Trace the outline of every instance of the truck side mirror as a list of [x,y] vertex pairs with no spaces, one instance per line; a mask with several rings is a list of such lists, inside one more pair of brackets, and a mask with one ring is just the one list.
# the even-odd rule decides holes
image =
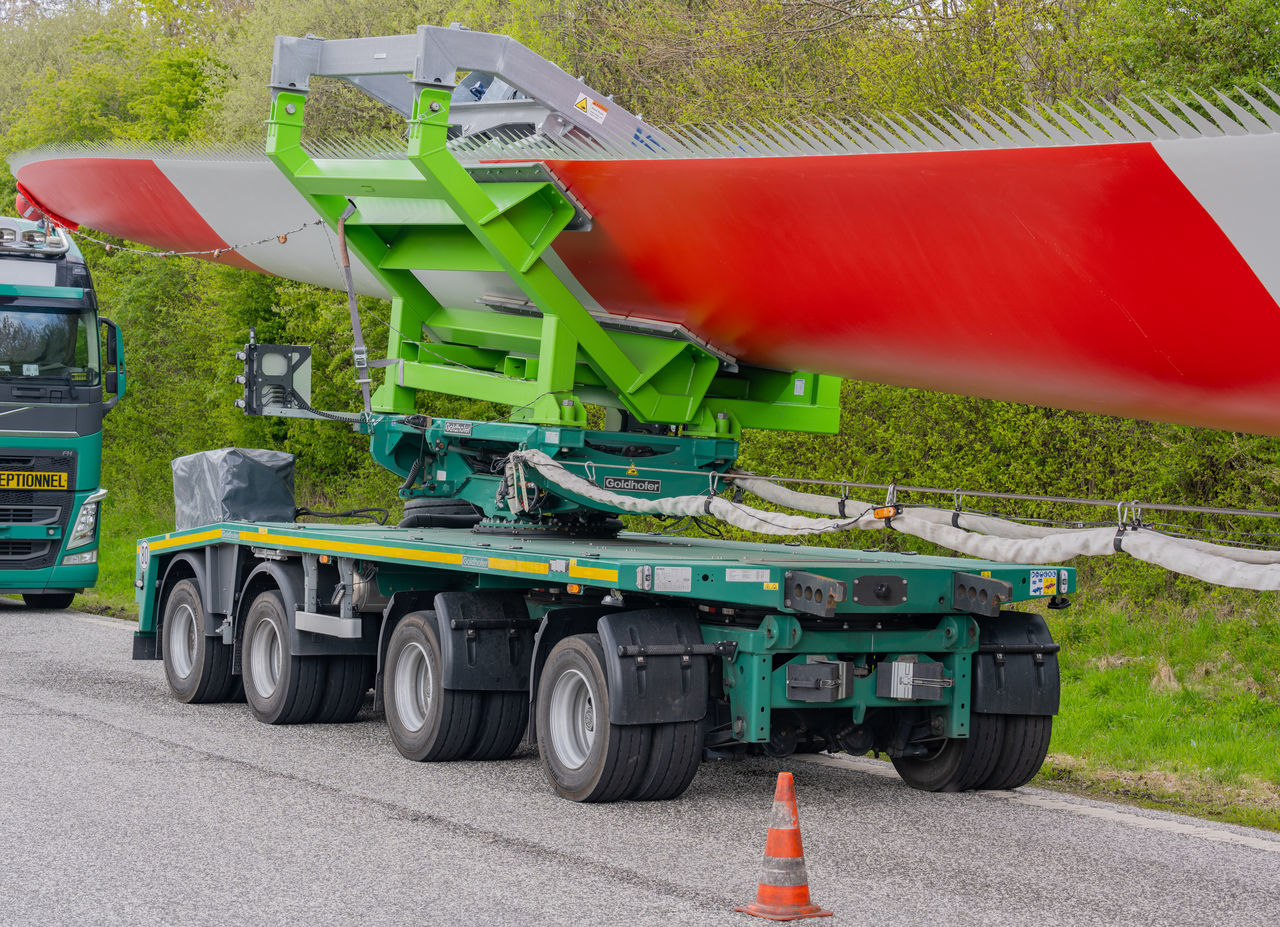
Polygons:
[[[125,394],[126,381],[123,340],[120,336],[118,326],[111,320],[100,317],[100,322],[105,332],[105,351],[102,359],[104,391],[115,395],[117,399]],[[108,371],[106,367],[113,367],[116,369]],[[114,406],[114,401],[110,404]]]

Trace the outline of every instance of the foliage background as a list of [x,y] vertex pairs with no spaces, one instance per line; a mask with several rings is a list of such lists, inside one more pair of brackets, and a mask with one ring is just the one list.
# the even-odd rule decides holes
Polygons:
[[[411,31],[418,23],[453,23],[511,34],[655,123],[920,110],[1032,102],[1280,84],[1280,0],[762,0],[21,0],[0,0],[0,155],[55,142],[117,140],[226,144],[262,141],[273,35],[313,33],[332,38]],[[316,405],[350,409],[355,399],[344,298],[332,292],[182,259],[162,259],[86,244],[105,312],[122,325],[129,351],[130,395],[107,420],[104,482],[109,488],[99,606],[125,608],[132,590],[132,539],[170,528],[169,459],[225,444],[286,447],[300,456],[300,502],[316,508],[394,504],[394,480],[373,467],[360,440],[333,423],[251,420],[235,411],[234,353],[254,325],[260,339],[313,344],[317,349]],[[1180,783],[1227,782],[1249,793],[1280,822],[1279,728],[1280,662],[1274,596],[1225,592],[1120,558],[1081,565],[1086,586],[1069,618],[1055,617],[1070,683],[1054,749],[1074,756],[1051,769],[1077,781],[1083,769],[1158,769]],[[1030,407],[864,383],[846,386],[842,432],[832,438],[757,433],[746,438],[743,463],[761,472],[1000,491],[1278,509],[1280,445],[1275,439]],[[332,139],[399,127],[397,120],[339,86],[321,81],[309,107],[309,131]],[[1172,733],[1163,753],[1143,733],[1185,730],[1198,723],[1235,731],[1235,754],[1206,756]],[[374,350],[386,309],[369,300],[362,306]],[[484,417],[487,411],[437,397],[435,410]],[[1220,519],[1218,531],[1260,531],[1260,523]],[[1132,791],[1148,799],[1164,793],[1151,782]],[[12,179],[0,164],[0,188],[12,190]]]

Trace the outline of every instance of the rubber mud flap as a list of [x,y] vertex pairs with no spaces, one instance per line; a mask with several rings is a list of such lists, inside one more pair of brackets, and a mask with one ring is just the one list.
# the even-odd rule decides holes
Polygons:
[[530,618],[528,609],[521,594],[507,591],[474,590],[438,593],[434,601],[442,665],[442,687],[447,690],[503,691],[528,692],[535,625]]
[[660,724],[701,720],[707,712],[709,680],[708,657],[704,655],[671,655],[619,656],[619,646],[650,647],[656,645],[702,645],[703,639],[696,612],[692,609],[650,609],[609,614],[599,618],[598,629],[605,653],[604,657],[610,698],[609,721],[615,725]]
[[1060,686],[1058,650],[1042,617],[1038,614],[1004,611],[995,619],[979,619],[980,633],[979,652],[974,655],[972,711],[982,713],[1017,715],[1055,715],[1059,708]]

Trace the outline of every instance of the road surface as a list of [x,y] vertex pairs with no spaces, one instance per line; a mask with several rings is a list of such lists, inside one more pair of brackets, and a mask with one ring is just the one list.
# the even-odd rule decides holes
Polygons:
[[160,662],[131,662],[131,623],[71,612],[32,612],[0,599],[0,925],[520,925],[763,924],[731,909],[754,898],[776,774],[785,768],[794,772],[813,899],[836,913],[827,924],[906,925],[1280,925],[1280,835],[1026,789],[1014,792],[937,795],[909,791],[884,763],[832,757],[704,763],[690,790],[677,802],[585,806],[562,801],[544,782],[534,750],[502,763],[413,764],[397,755],[380,720],[336,726],[271,727],[257,723],[243,704],[191,707],[169,697]]

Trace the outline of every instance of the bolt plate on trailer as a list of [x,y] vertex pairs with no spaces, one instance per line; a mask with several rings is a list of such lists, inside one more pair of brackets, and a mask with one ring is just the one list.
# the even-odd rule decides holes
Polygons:
[[853,583],[853,602],[860,605],[873,607],[878,606],[895,606],[905,604],[908,600],[908,586],[905,578],[894,575],[870,575],[857,578]]
[[1011,583],[986,576],[970,573],[956,573],[954,579],[953,605],[957,610],[990,617],[998,616],[1003,605],[1012,599],[1012,587]]

